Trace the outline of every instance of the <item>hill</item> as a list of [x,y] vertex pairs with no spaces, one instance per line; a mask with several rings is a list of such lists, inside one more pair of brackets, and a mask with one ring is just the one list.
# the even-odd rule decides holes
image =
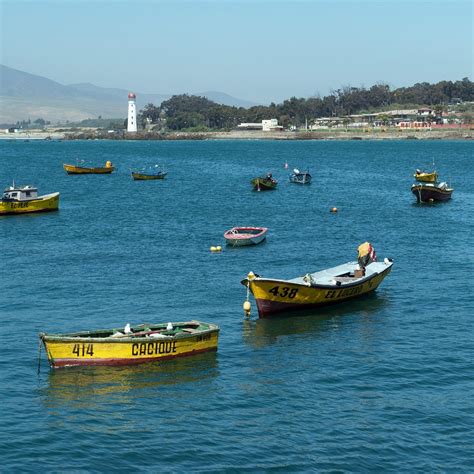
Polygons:
[[[127,98],[128,90],[113,88],[104,88],[88,83],[81,83],[64,85],[50,79],[11,68],[0,64],[0,123],[16,123],[17,121],[42,118],[53,123],[72,121],[78,121],[99,116],[110,118],[126,118],[127,112]],[[196,93],[192,95],[200,95],[220,104],[232,106],[249,107],[255,104],[231,96],[221,92],[210,91],[201,93]],[[152,103],[157,106],[163,101],[169,99],[172,95],[160,94],[146,94],[135,91],[137,95],[137,105],[138,111],[147,104]]]

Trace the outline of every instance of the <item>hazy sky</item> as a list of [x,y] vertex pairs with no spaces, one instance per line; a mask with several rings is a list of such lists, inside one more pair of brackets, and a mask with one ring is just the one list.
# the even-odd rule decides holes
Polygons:
[[305,0],[133,0],[1,0],[1,63],[13,68],[47,77],[63,84],[90,82],[98,86],[121,88],[142,92],[169,94],[221,91],[239,98],[263,103],[280,102],[292,96],[307,97],[317,94],[325,95],[331,90],[347,85],[368,87],[378,82],[385,82],[394,88],[424,81],[457,80],[466,77],[473,78],[473,2],[469,0],[381,0],[375,1]]

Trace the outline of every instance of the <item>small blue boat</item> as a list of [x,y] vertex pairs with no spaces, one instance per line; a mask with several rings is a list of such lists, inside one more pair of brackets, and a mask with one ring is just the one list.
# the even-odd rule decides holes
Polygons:
[[297,169],[295,168],[289,178],[290,182],[298,184],[310,184],[311,182],[311,175],[308,170],[303,172],[301,172]]

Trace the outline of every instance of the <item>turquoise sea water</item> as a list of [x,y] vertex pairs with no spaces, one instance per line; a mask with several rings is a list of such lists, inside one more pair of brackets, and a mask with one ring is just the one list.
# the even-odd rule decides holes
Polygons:
[[[13,182],[38,185],[41,194],[61,191],[60,212],[0,218],[3,284],[1,294],[0,395],[2,414],[0,436],[1,472],[130,471],[159,472],[472,472],[474,464],[473,272],[474,188],[473,144],[467,141],[293,142],[227,141],[180,142],[0,142],[0,182],[5,187]],[[38,332],[60,332],[122,326],[128,323],[181,321],[191,319],[217,323],[222,327],[218,352],[150,366],[49,370],[43,350],[41,374],[37,375]],[[244,287],[239,282],[250,270],[267,277],[290,278],[356,259],[357,246],[369,239],[380,258],[393,257],[394,269],[374,295],[298,317],[258,320],[255,305],[250,321],[243,318]],[[430,167],[434,158],[441,177],[455,188],[451,202],[418,206],[410,190],[415,168]],[[234,225],[268,226],[270,230],[266,243],[251,248],[227,249],[212,255],[210,245],[224,245],[223,232]],[[61,164],[87,158],[97,165],[111,159],[119,170],[111,176],[67,176]],[[129,167],[160,162],[170,173],[165,181],[135,182],[130,179]],[[252,192],[249,179],[270,171],[280,181],[276,192]],[[288,183],[291,168],[309,169],[314,178],[310,187]]]

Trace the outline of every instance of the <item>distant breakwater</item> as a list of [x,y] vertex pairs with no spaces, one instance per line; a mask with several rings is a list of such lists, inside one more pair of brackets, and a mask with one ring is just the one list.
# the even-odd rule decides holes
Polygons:
[[64,138],[69,140],[86,139],[139,140],[169,140],[173,141],[182,140],[403,140],[410,139],[433,140],[443,139],[447,140],[474,139],[474,129],[446,130],[426,130],[401,131],[397,129],[387,129],[382,131],[344,130],[304,131],[288,132],[284,131],[278,132],[244,131],[214,132],[146,132],[142,131],[134,133],[122,132],[113,133],[98,131],[81,131],[65,133]]
[[131,133],[120,131],[108,131],[93,129],[69,129],[31,130],[18,133],[0,134],[0,139],[13,141],[18,140],[127,140],[147,141],[218,140],[280,140],[285,141],[308,140],[437,140],[461,140],[474,138],[474,129],[402,130],[391,128],[380,130],[371,130],[367,131],[350,129],[330,129],[314,131],[285,131],[273,132],[251,131],[170,132],[142,131]]

